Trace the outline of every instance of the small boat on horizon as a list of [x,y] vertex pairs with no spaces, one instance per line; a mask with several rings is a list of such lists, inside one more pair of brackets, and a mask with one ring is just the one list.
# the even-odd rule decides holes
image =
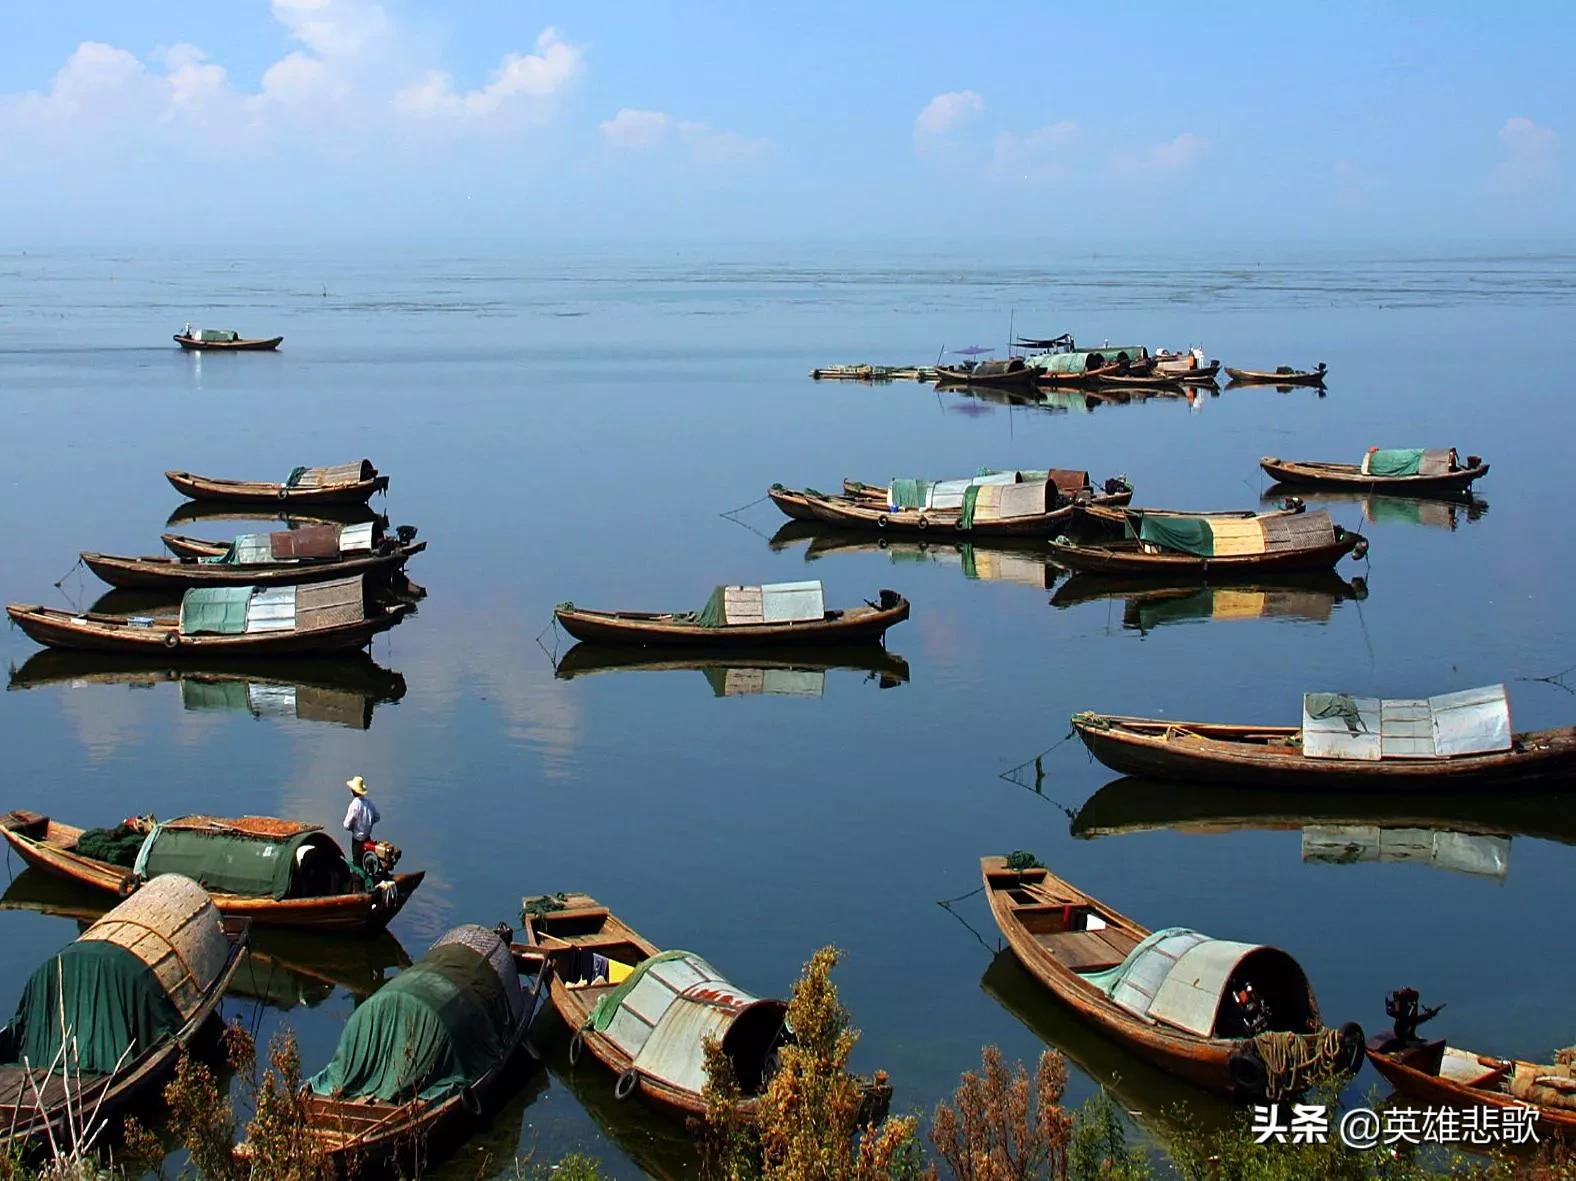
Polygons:
[[1264,472],[1279,483],[1292,486],[1397,493],[1403,495],[1466,494],[1474,482],[1489,473],[1489,464],[1476,455],[1469,455],[1462,465],[1455,449],[1388,449],[1370,448],[1359,464],[1345,464],[1325,461],[1293,461],[1265,455],[1259,462]]
[[193,500],[254,503],[265,502],[281,507],[293,504],[339,504],[364,503],[376,492],[387,492],[390,477],[380,474],[368,459],[326,467],[295,467],[284,482],[276,483],[237,480],[203,476],[184,471],[168,470],[164,474],[176,491]]
[[1260,371],[1226,367],[1225,371],[1233,384],[1265,384],[1288,387],[1295,386],[1311,386],[1324,387],[1327,370],[1325,363],[1321,362],[1312,370],[1297,370],[1287,366],[1281,366],[1272,371]]
[[173,339],[185,351],[275,351],[283,340],[282,336],[267,338],[243,338],[233,330],[198,329],[187,323],[181,332],[174,335]]

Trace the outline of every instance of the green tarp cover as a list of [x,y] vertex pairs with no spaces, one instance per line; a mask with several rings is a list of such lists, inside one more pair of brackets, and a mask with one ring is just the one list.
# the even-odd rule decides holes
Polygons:
[[1305,695],[1304,710],[1308,717],[1317,719],[1338,718],[1344,720],[1350,732],[1356,734],[1364,729],[1358,708],[1354,700],[1350,695],[1333,693],[1310,693]]
[[1146,515],[1142,518],[1139,538],[1165,549],[1210,558],[1214,553],[1213,534],[1207,519],[1199,517],[1181,517]]
[[233,342],[239,339],[238,333],[233,330],[223,330],[203,329],[200,334],[200,341],[207,343],[214,343]]
[[149,835],[138,858],[136,870],[145,880],[164,873],[177,873],[197,881],[209,891],[248,897],[283,899],[289,894],[297,849],[310,842],[325,842],[337,850],[339,846],[320,831],[300,833],[280,841],[222,833],[170,828],[159,825]]
[[1367,455],[1367,474],[1379,476],[1404,476],[1417,475],[1424,452],[1423,448],[1413,449],[1376,449]]
[[236,635],[244,633],[247,607],[251,593],[251,587],[192,588],[183,595],[180,617],[180,630],[182,634],[210,633]]
[[891,482],[889,493],[892,506],[903,508],[925,508],[930,482],[921,479],[895,478]]
[[616,1014],[620,1005],[652,966],[667,961],[685,958],[699,958],[692,952],[675,949],[660,953],[643,961],[611,992],[604,994],[598,1001],[589,1019],[590,1025],[599,1032],[605,1032]]
[[688,621],[699,626],[711,628],[719,628],[727,625],[725,605],[725,589],[720,585],[714,588],[703,609],[688,616]]
[[138,854],[146,839],[146,833],[139,832],[123,823],[112,828],[91,829],[84,831],[78,839],[75,850],[81,856],[121,866],[130,870],[134,865]]
[[1109,996],[1153,945],[1181,936],[1197,935],[1194,930],[1186,928],[1165,928],[1152,932],[1132,948],[1120,965],[1099,971],[1078,973],[1083,979]]
[[958,524],[959,530],[967,530],[972,529],[977,501],[981,486],[976,484],[967,488],[964,493],[961,514]]
[[434,949],[358,1007],[343,1032],[332,1062],[308,1082],[316,1094],[350,1099],[373,1098],[393,1103],[416,1095],[425,1100],[438,1100],[476,1081],[504,1057],[511,1035],[508,1001],[496,971],[484,957],[462,944],[447,944]]
[[77,1042],[77,1057],[71,1068],[85,1075],[107,1075],[181,1028],[181,1016],[162,989],[153,971],[130,951],[109,941],[95,939],[71,944],[38,968],[28,983],[10,1028],[12,1064],[20,1063],[24,1056],[35,1069],[46,1069],[54,1062],[62,1044],[62,1008],[65,1027]]
[[305,465],[299,466],[293,468],[286,482],[286,486],[292,488],[298,485],[302,477],[309,469]]

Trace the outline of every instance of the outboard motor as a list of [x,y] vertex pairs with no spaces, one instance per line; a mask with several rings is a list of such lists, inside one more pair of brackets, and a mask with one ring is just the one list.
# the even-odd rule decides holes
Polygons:
[[1254,988],[1251,982],[1245,982],[1239,987],[1232,988],[1230,994],[1235,1007],[1235,1016],[1245,1036],[1251,1037],[1270,1029],[1271,1016],[1268,1006]]
[[362,869],[373,881],[381,881],[391,877],[394,869],[403,854],[397,846],[385,840],[373,842],[372,847],[364,852],[362,859]]
[[1418,1027],[1433,1018],[1444,1008],[1444,1004],[1429,1008],[1421,1008],[1419,992],[1409,987],[1393,990],[1387,996],[1385,1004],[1386,1015],[1393,1019],[1393,1038],[1403,1044],[1414,1044],[1422,1041],[1417,1036]]
[[405,546],[411,544],[415,539],[418,533],[417,527],[407,524],[396,527],[395,534],[398,541],[401,546]]

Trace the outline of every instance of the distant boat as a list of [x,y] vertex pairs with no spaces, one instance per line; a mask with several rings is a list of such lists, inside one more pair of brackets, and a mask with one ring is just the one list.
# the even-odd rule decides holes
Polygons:
[[1282,366],[1273,371],[1257,371],[1226,367],[1226,373],[1233,382],[1240,384],[1271,384],[1279,386],[1324,386],[1327,366],[1321,361],[1314,370],[1303,371]]
[[318,468],[299,467],[282,483],[243,481],[202,476],[183,471],[166,470],[165,477],[178,492],[194,500],[255,503],[266,502],[282,507],[298,504],[340,504],[365,503],[376,492],[387,492],[389,477],[381,475],[368,459],[348,463]]
[[1371,465],[1367,459],[1361,464],[1346,464],[1322,461],[1291,461],[1272,456],[1261,457],[1260,466],[1273,479],[1286,485],[1393,492],[1404,495],[1459,494],[1466,492],[1475,481],[1488,473],[1489,465],[1478,456],[1472,455],[1461,465],[1453,448],[1436,450],[1370,451],[1369,456],[1398,456],[1398,460],[1387,465]]
[[191,330],[188,325],[188,330],[173,336],[174,341],[185,351],[271,351],[277,349],[283,340],[282,336],[267,338],[242,338],[232,330]]

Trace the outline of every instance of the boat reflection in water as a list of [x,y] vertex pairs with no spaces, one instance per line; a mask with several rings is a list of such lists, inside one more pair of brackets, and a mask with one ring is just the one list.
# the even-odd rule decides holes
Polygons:
[[909,681],[909,662],[879,645],[756,649],[744,647],[686,652],[680,649],[578,643],[567,651],[555,666],[556,678],[567,680],[598,673],[635,670],[663,672],[700,671],[716,697],[774,695],[818,698],[824,694],[827,671],[840,670],[865,674],[865,681],[875,681],[881,689],[893,688]]
[[1142,1132],[1162,1147],[1179,1132],[1223,1129],[1236,1123],[1240,1111],[1226,1099],[1186,1083],[1119,1046],[1054,998],[1023,968],[1009,948],[997,953],[981,978],[981,989],[1051,1048],[1063,1054],[1070,1064],[1107,1091],[1114,1101],[1135,1120]]
[[1071,575],[1051,596],[1051,605],[1063,609],[1100,600],[1123,601],[1122,627],[1145,632],[1160,625],[1215,620],[1277,619],[1327,623],[1336,605],[1348,601],[1361,602],[1369,594],[1366,580],[1359,576],[1348,581],[1331,571],[1319,571],[1216,585],[1181,584],[1157,585],[1152,579],[1080,573]]
[[[226,995],[257,1000],[282,1012],[301,1006],[316,1007],[341,988],[359,1001],[412,962],[402,946],[387,930],[353,938],[256,927]],[[0,909],[23,910],[71,920],[84,930],[108,910],[116,900],[60,877],[28,867],[11,880],[0,899]]]
[[1207,383],[1181,387],[1125,387],[1114,385],[1086,388],[999,389],[986,387],[946,384],[937,386],[938,394],[959,395],[972,401],[953,404],[951,408],[964,411],[987,409],[981,403],[1036,410],[1047,413],[1089,414],[1102,407],[1126,405],[1153,401],[1185,404],[1195,410],[1201,408],[1208,397],[1220,395],[1219,387]]
[[911,536],[877,536],[828,527],[815,522],[791,521],[780,527],[770,540],[772,550],[782,552],[802,542],[807,543],[804,556],[807,564],[835,553],[885,553],[893,565],[927,562],[958,567],[966,578],[983,581],[1013,583],[1042,590],[1049,588],[1058,570],[1049,563],[1045,541],[1028,539],[1016,544],[997,540],[987,546],[964,541]]
[[398,702],[406,693],[404,676],[377,664],[365,653],[336,657],[261,660],[164,663],[157,657],[142,658],[111,653],[44,649],[10,672],[8,689],[19,690],[55,685],[123,685],[139,690],[172,683],[179,686],[183,708],[189,711],[219,711],[333,724],[361,730],[369,729],[376,704]]
[[274,510],[265,505],[243,502],[185,501],[170,513],[165,525],[172,527],[202,522],[233,521],[282,522],[286,529],[326,525],[350,525],[372,523],[386,529],[389,523],[386,515],[376,512],[366,504],[344,505],[325,504],[313,506],[309,509]]
[[1276,483],[1260,493],[1262,505],[1278,504],[1291,494],[1308,502],[1329,505],[1352,505],[1358,507],[1365,522],[1372,524],[1418,525],[1455,531],[1462,523],[1479,521],[1489,510],[1488,502],[1471,495],[1428,497],[1401,496],[1367,491],[1347,491],[1291,486]]
[[1576,812],[1566,806],[1565,797],[1551,793],[1509,793],[1488,797],[1459,793],[1430,795],[1324,791],[1301,793],[1225,788],[1125,777],[1101,787],[1071,818],[1072,836],[1085,839],[1166,829],[1190,833],[1222,833],[1248,830],[1301,832],[1303,860],[1318,863],[1407,862],[1497,879],[1507,876],[1511,843],[1516,835],[1576,845]]

